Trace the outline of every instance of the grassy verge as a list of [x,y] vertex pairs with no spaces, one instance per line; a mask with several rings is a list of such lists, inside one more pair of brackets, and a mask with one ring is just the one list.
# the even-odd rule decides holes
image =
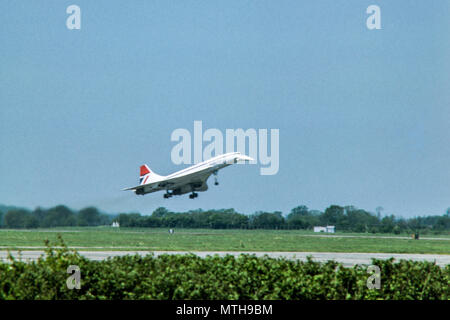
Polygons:
[[38,230],[0,230],[0,250],[23,248],[42,249],[45,240],[56,241],[59,233],[69,247],[75,247],[86,250],[126,250],[181,251],[260,251],[315,252],[361,252],[450,254],[450,241],[448,237],[433,236],[433,239],[426,239],[414,240],[405,235],[367,234],[349,234],[339,233],[332,235],[316,234],[312,232],[292,230],[222,230],[200,229],[176,229],[174,234],[169,235],[166,229],[141,229],[127,228],[115,229],[108,227],[97,227],[93,228],[69,228]]

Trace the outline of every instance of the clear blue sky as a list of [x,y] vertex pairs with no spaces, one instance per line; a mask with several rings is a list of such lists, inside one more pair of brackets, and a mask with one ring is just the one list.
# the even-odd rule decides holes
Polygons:
[[[419,215],[443,214],[450,205],[450,3],[446,0],[426,1],[236,1],[74,1],[1,1],[0,6],[0,203],[34,208],[65,204],[76,209],[92,205],[109,212],[151,212],[160,205],[179,212],[199,208],[233,208],[246,214],[261,210],[289,212],[295,206],[302,204],[322,211],[331,204],[352,205],[372,211],[379,205],[385,208],[384,213],[407,217]],[[210,183],[210,190],[193,201],[186,196],[163,199],[161,192],[140,197],[120,190],[138,183],[138,166],[146,162],[158,174],[167,174],[185,167],[171,163],[170,153],[175,143],[170,141],[171,132],[179,127],[193,131],[193,120],[203,120],[203,128],[280,129],[280,165],[278,175],[260,176],[258,165],[229,167],[221,171],[219,188]],[[71,3],[81,7],[81,30],[68,30],[66,9]],[[368,30],[366,9],[371,3],[381,7],[381,30]]]

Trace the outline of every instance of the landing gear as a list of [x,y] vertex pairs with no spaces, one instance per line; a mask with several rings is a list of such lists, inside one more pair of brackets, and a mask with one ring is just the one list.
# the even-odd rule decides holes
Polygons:
[[215,186],[219,185],[217,178],[218,171],[214,171],[213,173],[214,177],[214,185],[217,185]]
[[195,188],[199,186],[197,186],[194,184],[189,185],[191,186],[191,192],[192,192],[189,196],[190,199],[194,199],[194,198],[198,197],[198,195],[195,191]]
[[194,192],[191,192],[193,193],[189,195],[190,200],[191,199],[195,199],[194,198],[198,197],[198,193]]
[[173,194],[171,193],[169,193],[168,189],[164,195],[164,198],[167,199],[173,196]]

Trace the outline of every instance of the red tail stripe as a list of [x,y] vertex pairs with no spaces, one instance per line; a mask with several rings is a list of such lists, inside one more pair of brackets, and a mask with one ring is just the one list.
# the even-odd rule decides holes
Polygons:
[[143,176],[149,173],[150,173],[150,171],[146,165],[142,165],[140,168],[140,176]]

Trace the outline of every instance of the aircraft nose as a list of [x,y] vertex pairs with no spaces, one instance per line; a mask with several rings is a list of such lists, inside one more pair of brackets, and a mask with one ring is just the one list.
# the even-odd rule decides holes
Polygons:
[[244,155],[240,155],[238,158],[239,160],[243,160],[254,161],[254,159],[248,156]]

